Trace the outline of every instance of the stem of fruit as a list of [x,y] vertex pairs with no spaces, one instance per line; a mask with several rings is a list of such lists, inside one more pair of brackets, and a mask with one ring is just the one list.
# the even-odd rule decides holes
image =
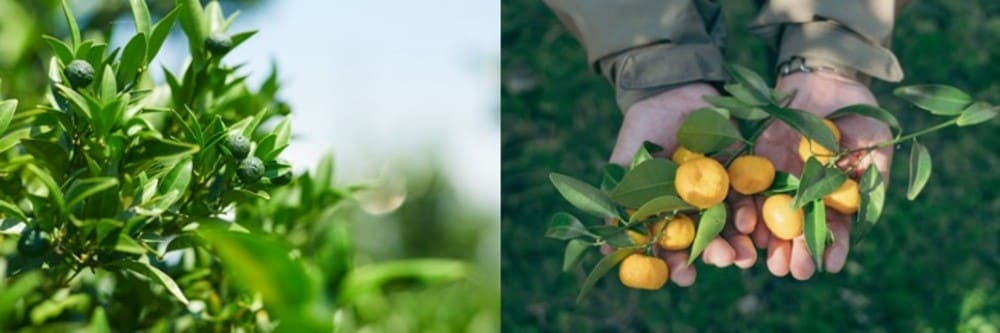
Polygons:
[[919,136],[933,132],[955,124],[959,118],[955,118],[938,124],[916,132],[890,140],[873,145],[855,149],[846,150],[837,155],[837,159],[849,154],[861,151],[869,151],[890,146],[910,140]]

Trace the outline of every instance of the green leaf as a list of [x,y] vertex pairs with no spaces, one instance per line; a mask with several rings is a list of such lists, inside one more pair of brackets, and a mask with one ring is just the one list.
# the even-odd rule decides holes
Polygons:
[[212,32],[221,31],[221,28],[224,22],[224,19],[222,13],[222,9],[218,1],[210,1],[204,8],[204,15],[208,23],[208,27],[207,32],[212,33]]
[[190,51],[191,55],[200,55],[207,34],[203,11],[200,0],[177,0],[177,7],[180,11],[179,18],[182,29],[188,38]]
[[159,193],[165,194],[173,192],[180,194],[187,193],[187,189],[192,178],[193,163],[191,158],[184,158],[174,165],[169,172],[165,175],[160,184]]
[[81,43],[81,34],[77,23],[71,9],[66,0],[61,0],[61,6],[71,35],[72,47],[78,47]]
[[606,191],[611,191],[617,187],[626,173],[626,169],[622,166],[614,163],[609,164],[605,165],[603,175],[601,186],[601,190]]
[[31,134],[32,127],[19,129],[8,133],[6,135],[0,136],[0,153],[4,152],[18,145],[23,138],[27,138]]
[[814,157],[810,157],[803,168],[802,176],[799,187],[794,196],[792,203],[794,207],[799,208],[812,201],[820,199],[834,191],[842,185],[847,178],[845,174],[838,169],[825,167]]
[[144,0],[129,0],[133,15],[136,31],[148,35],[151,30],[151,20],[149,11]]
[[828,231],[824,202],[821,198],[810,202],[804,209],[804,237],[808,248],[819,271],[823,271],[823,253],[825,248]]
[[804,136],[817,142],[817,143],[835,153],[839,151],[838,143],[830,129],[823,123],[821,118],[805,111],[793,109],[788,109],[775,106],[765,106],[764,110],[796,131]]
[[63,64],[67,64],[71,62],[74,58],[74,53],[70,46],[66,44],[62,41],[53,37],[47,35],[43,35],[42,38],[48,43],[54,54]]
[[136,75],[147,65],[146,52],[146,35],[141,32],[132,38],[124,47],[121,57],[121,61],[118,68],[118,76],[119,84],[125,85],[125,83],[132,82],[137,79]]
[[635,211],[630,218],[630,223],[644,220],[650,217],[662,213],[667,212],[696,209],[689,205],[677,196],[671,195],[665,195],[653,199],[644,204]]
[[800,182],[799,178],[789,173],[780,171],[776,171],[774,181],[769,189],[762,193],[762,195],[767,196],[780,193],[794,192],[799,188]]
[[714,206],[710,207],[702,213],[698,223],[696,234],[692,245],[688,265],[692,264],[695,260],[707,246],[722,230],[725,224],[726,218],[726,209],[723,202]]
[[731,64],[726,64],[725,68],[730,75],[736,82],[738,84],[746,87],[750,94],[752,94],[754,100],[761,101],[770,101],[770,87],[763,79],[750,69],[739,65]]
[[972,101],[970,96],[964,92],[954,87],[945,85],[915,85],[900,87],[894,90],[893,94],[908,101],[920,108],[928,111],[936,115],[957,115]]
[[142,263],[131,260],[123,260],[117,263],[117,264],[140,275],[148,278],[163,285],[167,290],[169,292],[182,303],[186,305],[189,303],[183,292],[174,280],[165,273],[148,263]]
[[147,253],[147,249],[136,240],[123,233],[119,235],[114,247],[114,251],[136,255],[144,255]]
[[[424,286],[443,283],[448,283],[467,278],[471,275],[473,269],[470,264],[459,260],[447,259],[406,259],[402,260],[387,261],[361,266],[350,272],[338,289],[343,291],[338,299],[341,304],[352,304],[357,297],[372,292],[383,293],[382,289],[404,281],[412,283],[416,282]],[[329,313],[319,313],[318,316],[325,321],[329,320]],[[298,330],[297,332],[311,332],[320,330]],[[283,281],[274,281],[281,284]]]
[[57,144],[53,142],[42,140],[29,138],[21,139],[21,143],[25,150],[37,160],[45,164],[48,169],[54,174],[61,175],[65,173],[69,164],[69,157],[67,151]]
[[760,108],[745,103],[734,97],[705,95],[703,99],[710,104],[716,107],[728,110],[733,117],[746,120],[760,120],[768,117],[770,115]]
[[28,219],[21,209],[16,205],[12,203],[5,200],[0,199],[0,210],[4,215],[5,218],[11,218],[15,220],[27,223]]
[[254,35],[259,31],[257,30],[249,30],[251,31],[246,31],[238,33],[232,35],[231,38],[233,42],[233,48],[236,48]]
[[0,283],[0,322],[4,322],[21,306],[17,305],[28,296],[36,292],[45,280],[40,270],[32,270],[18,276],[5,276],[4,279],[10,279],[6,288]]
[[872,229],[877,222],[882,213],[885,197],[885,185],[877,168],[871,167],[864,174],[859,182],[860,205],[853,231],[856,235],[852,237],[856,243],[862,236]]
[[103,191],[114,187],[118,185],[118,181],[116,178],[108,177],[94,177],[92,178],[82,179],[74,182],[67,191],[67,206],[72,207],[76,204],[81,202],[87,198]]
[[0,101],[0,134],[3,134],[8,128],[15,114],[18,101],[13,99],[8,100]]
[[141,161],[152,159],[157,159],[161,160],[182,157],[191,155],[200,150],[198,146],[155,137],[149,137],[137,147],[133,149],[134,154],[132,160]]
[[589,242],[577,239],[573,239],[568,242],[565,250],[562,270],[566,272],[578,265],[586,250],[592,245]]
[[113,71],[110,65],[106,65],[101,80],[101,86],[100,95],[102,102],[106,104],[110,102],[117,97],[117,82]]
[[285,117],[275,128],[273,131],[273,135],[275,135],[273,146],[268,151],[264,152],[259,151],[255,153],[264,161],[269,161],[273,160],[288,146],[291,136],[290,117]]
[[56,85],[57,89],[69,102],[75,111],[85,117],[84,121],[92,119],[92,112],[88,102],[83,96],[67,86],[60,84]]
[[721,150],[738,141],[742,141],[743,139],[739,132],[726,117],[719,113],[710,109],[703,108],[694,111],[688,115],[682,123],[677,133],[678,142],[682,146],[692,151],[706,154],[710,154]]
[[596,217],[605,218],[614,218],[618,216],[617,210],[612,203],[603,192],[579,180],[563,175],[556,173],[550,173],[550,180],[563,197],[572,205],[581,210]]
[[577,304],[580,304],[585,296],[590,292],[598,280],[605,275],[620,262],[633,253],[636,249],[632,248],[620,248],[602,258],[588,275],[576,299]]
[[677,167],[675,163],[662,159],[653,159],[640,164],[634,169],[627,172],[620,183],[609,195],[610,199],[628,208],[637,208],[654,198],[666,195],[676,195],[676,190],[674,186],[674,179]]
[[868,104],[857,104],[838,109],[826,117],[829,119],[836,119],[853,114],[878,120],[886,124],[898,134],[902,131],[899,121],[892,113],[880,107]]
[[34,174],[37,179],[49,190],[49,197],[61,211],[65,212],[67,207],[65,204],[64,195],[61,189],[49,173],[40,169],[36,166],[32,164],[26,165],[26,169],[29,173]]
[[94,310],[91,317],[90,322],[87,329],[88,332],[97,333],[113,333],[108,322],[107,316],[103,307],[97,306]]
[[927,183],[931,175],[932,167],[932,160],[929,152],[925,146],[914,140],[912,144],[909,160],[909,179],[907,191],[907,200],[914,200],[919,194]]
[[590,233],[584,225],[575,217],[570,214],[563,212],[559,212],[553,216],[548,226],[545,237],[563,240],[568,240],[583,236],[595,236],[594,234]]
[[629,170],[634,169],[638,165],[645,161],[653,159],[652,154],[659,152],[663,150],[660,146],[648,141],[644,141],[642,145],[638,148],[636,153],[633,156],[633,158],[629,166]]
[[152,61],[162,46],[173,25],[179,9],[176,7],[167,14],[154,26],[149,34],[147,45],[146,57],[147,61]]
[[758,107],[768,105],[768,99],[762,99],[753,92],[752,89],[744,85],[736,83],[732,83],[728,84],[725,84],[723,88],[735,98],[741,102],[751,106]]
[[956,124],[961,127],[974,125],[988,121],[997,116],[998,112],[1000,112],[1000,106],[991,106],[990,104],[983,102],[978,102],[970,105],[962,111],[957,120]]

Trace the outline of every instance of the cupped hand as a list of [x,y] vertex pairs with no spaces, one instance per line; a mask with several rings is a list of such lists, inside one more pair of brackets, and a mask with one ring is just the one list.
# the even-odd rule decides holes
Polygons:
[[[776,89],[783,92],[797,92],[788,107],[806,111],[824,118],[837,109],[854,104],[878,104],[871,92],[864,84],[829,73],[813,72],[792,74],[778,80]],[[743,233],[751,233],[754,243],[759,247],[767,249],[767,267],[775,276],[784,276],[789,273],[798,280],[806,280],[817,270],[802,235],[790,240],[782,240],[771,236],[759,214],[764,198],[760,197],[748,198],[744,197],[734,203],[736,229]],[[799,134],[784,124],[777,121],[760,135],[754,152],[772,161],[777,170],[800,175],[804,164],[798,154]],[[873,119],[859,116],[847,116],[834,120],[842,135],[840,143],[842,149],[866,147],[891,139],[892,135],[887,125]],[[827,222],[835,241],[825,249],[823,261],[826,272],[837,273],[843,268],[848,253],[852,217],[827,209]],[[856,178],[870,166],[875,165],[886,181],[893,151],[891,146],[864,154],[859,153],[842,158],[837,164],[843,169],[853,170],[851,176]]]
[[[628,165],[639,148],[646,140],[664,148],[663,152],[658,153],[657,157],[668,157],[668,153],[674,151],[677,146],[676,134],[684,118],[693,111],[708,106],[702,96],[719,94],[711,85],[695,83],[675,88],[632,105],[626,113],[609,161],[621,165]],[[742,268],[751,267],[756,260],[756,252],[748,235],[737,232],[730,228],[724,232],[725,237],[719,237],[711,242],[702,253],[702,257],[705,262],[719,267],[725,267],[735,263]],[[680,286],[688,286],[694,283],[696,272],[694,267],[687,265],[689,255],[687,250],[659,252],[669,266],[671,281]]]

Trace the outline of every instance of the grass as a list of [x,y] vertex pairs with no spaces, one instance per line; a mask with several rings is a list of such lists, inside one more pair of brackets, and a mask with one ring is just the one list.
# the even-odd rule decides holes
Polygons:
[[[927,189],[914,201],[905,200],[908,149],[897,149],[885,215],[869,236],[852,248],[846,269],[837,275],[818,274],[807,282],[771,277],[762,261],[749,270],[708,268],[699,262],[698,282],[690,289],[671,286],[657,292],[641,292],[624,289],[612,274],[601,281],[581,305],[573,302],[586,273],[583,269],[561,273],[563,243],[542,237],[549,217],[558,210],[574,211],[549,184],[547,174],[556,171],[596,183],[611,150],[621,118],[608,83],[588,69],[582,49],[539,0],[504,0],[502,10],[502,53],[503,77],[502,106],[502,323],[505,332],[557,331],[592,332],[621,331],[808,331],[812,332],[857,331],[884,332],[909,331],[970,331],[993,332],[1000,330],[1000,204],[997,194],[1000,183],[1000,132],[996,120],[981,126],[959,130],[952,128],[923,137],[936,163]],[[1000,58],[1000,3],[993,0],[914,2],[899,14],[892,45],[907,75],[903,84],[940,83],[957,86],[978,98],[1000,103],[1000,67],[991,62]],[[729,32],[728,60],[765,72],[769,55],[761,41],[750,36],[744,28],[755,10],[748,2],[723,1]],[[877,82],[871,87],[885,108],[894,111],[909,132],[940,121],[924,112],[906,107],[890,93],[896,85]],[[591,268],[600,257],[595,251],[584,258],[584,267]]]

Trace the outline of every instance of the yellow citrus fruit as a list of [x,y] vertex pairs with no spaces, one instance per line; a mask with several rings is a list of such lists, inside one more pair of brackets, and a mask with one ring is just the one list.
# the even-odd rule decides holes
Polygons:
[[727,194],[729,186],[729,176],[721,164],[713,159],[704,157],[700,157],[681,163],[676,172],[675,187],[680,197],[688,204],[701,209],[711,207],[723,201]]
[[[651,228],[652,237],[660,233],[658,243],[662,249],[669,250],[681,250],[690,247],[695,237],[695,224],[687,215],[676,215],[669,220],[659,221]],[[662,229],[666,226],[666,230]]]
[[679,145],[672,155],[671,159],[677,164],[681,164],[689,160],[705,156],[703,154],[691,151]]
[[631,254],[622,261],[619,267],[619,278],[623,285],[627,287],[637,289],[656,290],[662,288],[669,276],[669,268],[662,259],[641,254]]
[[824,197],[823,200],[826,205],[834,210],[843,214],[852,214],[858,211],[860,200],[858,185],[853,179],[847,179],[838,189]]
[[733,189],[742,194],[747,195],[759,193],[769,188],[773,183],[775,176],[775,169],[772,163],[765,158],[758,156],[747,155],[738,157],[733,161],[728,170],[728,175]]
[[[815,156],[820,163],[825,164],[835,155],[832,151],[812,140],[808,140],[804,136],[800,140],[798,147],[798,153],[803,162],[807,161],[810,156]],[[841,134],[839,130],[833,122],[827,119],[823,119],[823,123],[829,128],[834,136],[835,140],[839,144],[841,138]]]
[[626,230],[627,236],[631,239],[634,244],[641,245],[647,244],[650,240],[650,237],[640,232],[629,229],[630,230]]
[[789,240],[801,234],[803,230],[803,226],[804,214],[802,209],[793,209],[791,205],[792,197],[784,194],[778,194],[767,198],[762,206],[764,222],[773,235],[780,239]]

